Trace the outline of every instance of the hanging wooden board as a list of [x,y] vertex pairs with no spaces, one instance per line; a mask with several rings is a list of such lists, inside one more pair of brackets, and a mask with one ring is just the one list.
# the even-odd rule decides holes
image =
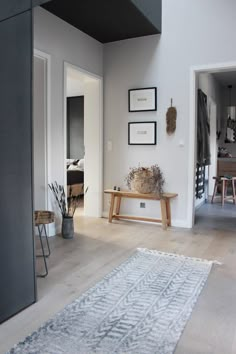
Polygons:
[[173,100],[171,98],[171,105],[168,109],[166,115],[166,130],[168,135],[170,135],[174,133],[176,129],[176,126],[177,112],[176,108],[172,106],[172,104]]

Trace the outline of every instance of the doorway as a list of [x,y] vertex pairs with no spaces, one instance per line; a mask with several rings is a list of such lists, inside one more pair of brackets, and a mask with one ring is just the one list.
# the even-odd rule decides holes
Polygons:
[[[33,62],[33,103],[33,134],[34,138],[33,157],[34,187],[34,210],[52,210],[52,201],[48,189],[48,184],[51,179],[50,147],[50,131],[51,109],[51,64],[51,56],[48,54],[37,49],[34,49]],[[56,228],[54,224],[46,225],[47,232],[49,236],[54,236],[56,233]]]
[[[235,217],[236,207],[233,202],[232,191],[228,190],[229,196],[223,207],[221,203],[221,192],[220,185],[218,190],[219,194],[213,198],[215,180],[212,178],[226,175],[231,176],[236,176],[236,158],[234,162],[236,154],[236,143],[228,143],[226,138],[227,134],[227,120],[228,118],[226,108],[228,104],[227,88],[230,83],[236,84],[236,64],[228,63],[223,65],[216,65],[194,68],[191,69],[191,84],[190,107],[191,111],[190,132],[189,131],[190,139],[189,174],[190,178],[189,189],[189,212],[188,219],[189,227],[192,227],[196,221],[198,226],[210,227],[227,230],[235,230]],[[207,116],[209,120],[210,128],[209,142],[211,154],[211,163],[204,166],[204,172],[200,171],[202,183],[201,195],[197,197],[197,174],[196,170],[197,164],[197,132],[198,92],[199,88],[206,97]],[[228,172],[222,171],[221,164],[227,161],[220,156],[220,151],[226,151],[225,157],[230,158],[230,166]],[[213,199],[213,204],[210,203]]]
[[[64,63],[64,130],[65,134],[64,139],[64,160],[65,172],[64,176],[65,186],[67,191],[74,190],[81,194],[79,185],[84,184],[83,191],[87,191],[83,197],[83,214],[87,216],[98,217],[102,217],[103,185],[103,123],[102,90],[102,78],[85,71],[78,67],[68,63]],[[81,207],[79,212],[82,213]]]
[[48,204],[48,180],[47,151],[47,58],[43,57],[39,52],[35,52],[33,57],[34,77],[33,84],[34,88],[33,93],[33,99],[34,103],[33,108],[33,124],[34,146],[34,159],[33,157],[34,165],[34,206],[35,210],[47,210]]

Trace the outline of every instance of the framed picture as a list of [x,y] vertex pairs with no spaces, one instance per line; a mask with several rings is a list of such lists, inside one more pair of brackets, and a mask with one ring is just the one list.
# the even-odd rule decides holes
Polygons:
[[130,89],[128,92],[129,112],[135,112],[152,111],[156,111],[157,109],[157,88],[155,87],[149,87],[151,88]]
[[128,144],[131,145],[156,145],[156,124],[155,120],[150,122],[129,122],[128,125]]

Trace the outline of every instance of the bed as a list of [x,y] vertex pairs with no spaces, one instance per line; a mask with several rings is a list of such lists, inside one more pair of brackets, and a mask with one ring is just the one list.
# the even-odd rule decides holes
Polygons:
[[68,195],[76,196],[84,194],[84,159],[80,159],[82,160],[73,160],[71,163],[71,160],[67,161],[67,195],[70,196]]

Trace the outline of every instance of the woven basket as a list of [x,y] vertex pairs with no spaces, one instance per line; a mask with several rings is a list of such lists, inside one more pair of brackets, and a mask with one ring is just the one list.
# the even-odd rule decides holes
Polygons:
[[156,182],[152,172],[150,171],[140,171],[136,173],[132,181],[131,182],[131,190],[134,191],[139,192],[137,193],[148,194],[154,192],[156,187]]

